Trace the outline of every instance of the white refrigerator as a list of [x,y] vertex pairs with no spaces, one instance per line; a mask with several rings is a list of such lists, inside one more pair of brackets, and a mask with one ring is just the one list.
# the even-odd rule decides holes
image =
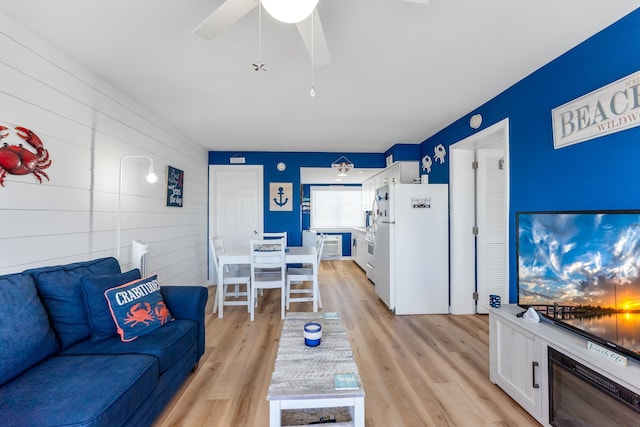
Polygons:
[[395,183],[379,187],[376,191],[374,206],[375,260],[375,291],[394,314],[446,314],[449,310],[449,259],[448,184],[403,184]]

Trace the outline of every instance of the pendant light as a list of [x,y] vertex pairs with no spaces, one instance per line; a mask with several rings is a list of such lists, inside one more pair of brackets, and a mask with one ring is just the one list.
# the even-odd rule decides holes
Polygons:
[[252,64],[256,72],[257,71],[266,71],[265,65],[262,61],[262,1],[259,1],[258,10],[259,10],[258,17],[258,61]]
[[273,17],[279,21],[286,23],[297,23],[307,18],[315,8],[319,0],[261,0],[266,11]]
[[314,22],[313,10],[312,12],[311,21],[311,82],[310,97],[314,98],[316,95],[314,81]]

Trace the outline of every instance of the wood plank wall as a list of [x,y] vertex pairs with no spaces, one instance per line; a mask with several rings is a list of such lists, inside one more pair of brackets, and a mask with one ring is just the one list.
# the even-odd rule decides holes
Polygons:
[[[40,137],[53,162],[45,171],[51,179],[39,184],[33,175],[6,175],[4,187],[0,187],[0,274],[7,274],[34,267],[79,261],[117,255],[117,213],[120,157],[127,155],[146,155],[153,159],[159,182],[152,185],[145,181],[149,162],[133,159],[125,161],[123,171],[121,267],[125,270],[130,267],[131,240],[136,239],[150,243],[149,272],[158,274],[161,284],[205,284],[207,276],[207,200],[208,172],[206,148],[181,136],[179,131],[101,79],[98,75],[16,23],[0,11],[0,125],[10,128],[11,134],[1,142],[13,145],[22,142],[13,129],[19,125],[32,130]],[[182,208],[166,206],[166,165],[184,170],[184,203]]]

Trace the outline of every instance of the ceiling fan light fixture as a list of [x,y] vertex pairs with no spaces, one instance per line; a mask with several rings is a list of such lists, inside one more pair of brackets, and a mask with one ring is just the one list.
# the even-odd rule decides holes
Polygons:
[[262,0],[261,2],[263,7],[271,16],[279,21],[286,23],[297,23],[306,19],[314,10],[319,0]]

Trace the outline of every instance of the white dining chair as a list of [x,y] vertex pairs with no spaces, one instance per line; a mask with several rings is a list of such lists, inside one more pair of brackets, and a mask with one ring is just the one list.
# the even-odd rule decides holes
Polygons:
[[283,232],[266,232],[262,234],[262,238],[265,240],[278,239],[284,239],[285,246],[286,248],[287,242],[287,232],[285,231]]
[[281,295],[281,318],[284,319],[285,313],[285,291],[286,277],[285,250],[286,242],[283,237],[279,239],[259,240],[251,240],[251,281],[250,304],[250,320],[254,321],[254,313],[257,306],[257,292],[266,289],[280,289]]
[[[251,273],[249,265],[235,265],[233,266],[225,266],[223,273],[223,282],[218,284],[217,292],[223,292],[222,304],[228,306],[239,306],[246,305],[249,313],[250,311],[250,279]],[[218,257],[224,250],[222,239],[218,236],[210,236],[209,240],[216,273],[220,270]],[[214,303],[214,314],[218,308],[216,303]],[[230,285],[233,285],[233,291],[228,290]],[[240,289],[240,285],[245,285],[245,290]]]
[[[226,264],[224,268],[226,272],[231,273],[229,276],[234,275],[244,277],[250,277],[250,264]],[[244,282],[234,284],[234,290],[231,292],[227,286],[225,296],[232,297],[246,297],[246,298],[248,304],[248,286],[245,291],[240,291],[240,284],[244,284]],[[213,236],[216,253],[217,255],[224,254],[225,250],[222,237],[217,235]]]
[[[319,284],[317,284],[317,289],[315,289],[313,284],[314,276],[313,265],[308,266],[304,265],[301,267],[287,267],[286,287],[285,291],[286,295],[286,308],[290,309],[290,302],[313,302],[317,297],[318,306],[322,309],[322,302],[319,290]],[[319,270],[324,244],[324,235],[318,236],[318,243],[316,248],[317,252],[317,267]],[[311,288],[303,287],[299,287],[298,284],[302,285],[305,281],[312,281]],[[296,287],[292,287],[295,283]]]
[[283,232],[267,232],[262,234],[262,238],[263,240],[284,239],[285,247],[287,246],[287,232],[285,231]]

